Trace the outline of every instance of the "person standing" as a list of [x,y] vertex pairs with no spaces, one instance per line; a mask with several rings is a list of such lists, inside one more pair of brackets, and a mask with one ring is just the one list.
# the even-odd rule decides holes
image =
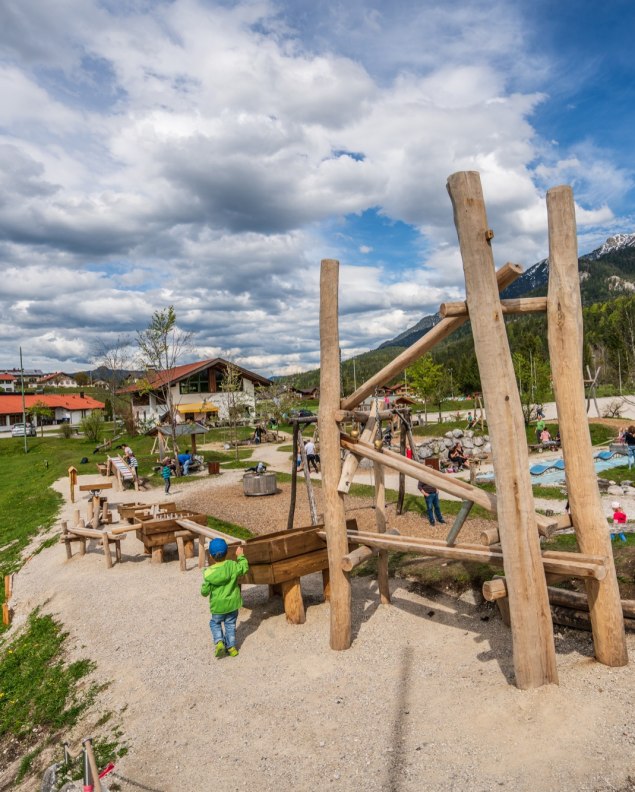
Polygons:
[[627,446],[628,460],[628,468],[631,469],[632,465],[635,461],[635,426],[630,425],[624,433],[623,439]]
[[318,464],[320,460],[316,450],[314,440],[310,439],[305,445],[305,449],[309,470],[311,470],[312,465],[316,473],[319,472],[318,468]]
[[438,491],[434,486],[419,481],[418,486],[419,491],[424,495],[426,505],[427,515],[430,525],[435,525],[435,520],[441,524],[445,523],[440,509],[440,505]]
[[209,551],[214,563],[203,571],[203,581],[200,595],[209,597],[211,617],[209,624],[213,640],[216,658],[222,658],[226,654],[235,658],[239,653],[236,644],[236,626],[239,610],[243,604],[238,578],[244,575],[248,570],[249,566],[242,547],[236,547],[236,561],[227,559],[228,546],[224,539],[216,537],[209,544]]
[[619,502],[615,501],[611,505],[614,512],[613,517],[613,524],[618,528],[611,533],[611,539],[613,540],[617,534],[623,542],[627,541],[625,534],[623,529],[627,522],[627,516],[621,507]]
[[161,471],[161,475],[164,480],[165,490],[165,494],[168,494],[170,490],[171,478],[172,474],[171,461],[168,457],[163,460],[163,466]]

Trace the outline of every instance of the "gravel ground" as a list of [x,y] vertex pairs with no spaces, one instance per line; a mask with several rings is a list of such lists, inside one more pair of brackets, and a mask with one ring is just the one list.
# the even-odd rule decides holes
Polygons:
[[[303,579],[308,622],[301,626],[287,625],[279,598],[268,602],[266,587],[245,586],[238,633],[241,656],[215,661],[209,634],[207,601],[199,596],[200,573],[192,559],[187,573],[179,573],[176,561],[152,566],[132,535],[123,543],[124,562],[106,571],[101,550],[92,547],[85,557],[66,561],[63,546],[54,546],[33,557],[15,579],[16,628],[37,604],[61,619],[69,632],[72,658],[91,657],[98,663],[97,679],[111,682],[82,726],[71,735],[74,745],[107,709],[121,725],[130,751],[117,765],[125,790],[147,789],[164,792],[201,792],[217,785],[223,789],[268,791],[329,789],[404,792],[483,792],[496,789],[581,791],[627,789],[629,774],[635,775],[635,665],[613,670],[593,662],[590,636],[565,630],[555,633],[560,685],[522,692],[513,687],[510,635],[491,606],[474,605],[469,595],[458,599],[423,594],[405,580],[392,581],[393,606],[379,606],[375,582],[368,578],[352,580],[354,641],[348,652],[333,652],[328,647],[329,609],[321,600],[321,578],[314,575]],[[212,513],[259,530],[286,523],[287,496],[244,499],[239,488],[240,470],[188,485],[173,484],[175,498],[190,505],[209,506]],[[398,526],[405,533],[421,528],[422,518],[411,515]],[[112,501],[137,500],[138,493],[113,493]],[[159,491],[141,494],[146,501],[163,499]],[[628,636],[631,655],[635,650],[635,637]],[[67,504],[62,518],[73,510]]]

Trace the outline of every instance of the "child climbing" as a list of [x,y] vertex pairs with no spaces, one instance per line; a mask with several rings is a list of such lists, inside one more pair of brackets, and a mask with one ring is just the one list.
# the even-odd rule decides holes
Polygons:
[[214,538],[209,545],[209,552],[215,562],[203,572],[203,581],[200,595],[209,597],[211,614],[210,627],[215,648],[216,659],[228,655],[234,657],[239,654],[236,644],[236,627],[238,612],[243,603],[237,579],[247,572],[249,565],[241,546],[236,549],[237,561],[226,559],[228,546],[223,538]]
[[[622,527],[627,523],[627,516],[622,509],[619,502],[615,501],[611,505],[614,512],[613,517],[613,522],[614,526]],[[623,542],[627,542],[623,529],[618,532],[611,532],[611,539],[613,540],[617,534]]]

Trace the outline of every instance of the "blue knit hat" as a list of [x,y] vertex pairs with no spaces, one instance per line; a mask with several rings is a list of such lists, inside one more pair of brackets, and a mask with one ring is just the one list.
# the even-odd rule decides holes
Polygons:
[[210,541],[209,546],[209,552],[212,557],[219,555],[225,555],[228,549],[228,545],[224,539],[217,537]]

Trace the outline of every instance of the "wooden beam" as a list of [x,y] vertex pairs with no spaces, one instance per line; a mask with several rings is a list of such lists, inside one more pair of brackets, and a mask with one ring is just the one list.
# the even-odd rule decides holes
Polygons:
[[320,283],[320,401],[319,411],[320,443],[322,466],[325,529],[327,537],[328,561],[330,580],[330,647],[335,650],[349,649],[351,642],[351,589],[349,577],[341,568],[341,559],[348,551],[348,544],[343,496],[337,490],[341,471],[339,427],[335,419],[335,413],[340,407],[340,356],[338,318],[338,297],[339,261],[326,259],[321,262]]
[[287,524],[287,529],[292,530],[294,526],[294,520],[296,500],[297,490],[297,461],[298,451],[299,425],[297,421],[293,421],[292,460],[291,483],[290,503]]
[[[344,494],[348,494],[359,465],[359,458],[349,451],[345,456],[342,466],[341,476],[338,485],[338,492]],[[377,403],[373,402],[364,428],[361,434],[360,439],[364,442],[371,443],[376,434],[377,420]]]
[[281,585],[284,609],[287,621],[293,624],[303,624],[306,620],[305,611],[301,588],[301,583],[299,577],[295,579],[283,582]]
[[[385,487],[385,479],[383,466],[374,462],[375,492],[375,517],[377,532],[381,535],[385,534],[387,525],[386,520]],[[390,604],[391,599],[390,595],[388,561],[388,554],[386,550],[380,550],[379,554],[377,571],[378,577],[378,585],[381,604]]]
[[[441,320],[421,338],[363,384],[351,395],[343,399],[340,406],[342,410],[352,410],[369,396],[373,394],[377,388],[381,387],[447,337],[467,321],[467,317],[454,317]],[[499,290],[502,290],[512,283],[522,274],[523,270],[519,264],[506,263],[496,274]]]
[[339,423],[346,421],[356,421],[360,423],[366,423],[373,413],[378,420],[391,420],[393,413],[391,410],[381,410],[379,411],[355,409],[356,410],[337,410],[335,413],[335,420]]
[[[447,546],[443,541],[426,538],[384,535],[367,532],[349,533],[350,540],[369,547],[405,552],[416,552],[425,555],[482,563],[503,564],[503,553],[498,550],[487,548],[477,544],[464,543]],[[604,558],[573,553],[559,553],[555,555],[546,550],[541,556],[541,563],[545,570],[551,573],[567,575],[573,577],[603,579],[606,574]]]
[[526,442],[511,442],[510,438],[525,438],[525,429],[522,408],[501,309],[488,224],[479,174],[475,172],[460,172],[449,176],[447,186],[452,204],[465,275],[466,295],[493,451],[493,460],[497,486],[497,509],[506,578],[508,583],[515,677],[518,688],[525,689],[558,682],[552,621],[549,609],[544,570],[542,566]]
[[472,500],[464,500],[451,528],[446,539],[448,545],[454,544],[458,535],[466,520],[474,504]]
[[548,335],[552,376],[565,464],[565,474],[571,517],[581,552],[607,556],[607,573],[603,582],[588,582],[587,589],[596,659],[609,666],[624,666],[628,660],[623,618],[610,538],[598,488],[584,399],[582,346],[583,342],[582,309],[579,283],[575,212],[572,189],[566,185],[547,191],[547,203],[549,238]]
[[[539,297],[535,298],[519,298],[500,300],[503,315],[512,315],[530,313],[544,313],[547,309],[547,301],[546,297]],[[440,315],[444,318],[449,317],[460,317],[469,316],[467,301],[459,301],[457,302],[449,302],[441,304],[439,310]]]
[[342,559],[342,569],[347,572],[351,571],[374,556],[378,555],[379,551],[367,546],[361,546],[346,554]]

